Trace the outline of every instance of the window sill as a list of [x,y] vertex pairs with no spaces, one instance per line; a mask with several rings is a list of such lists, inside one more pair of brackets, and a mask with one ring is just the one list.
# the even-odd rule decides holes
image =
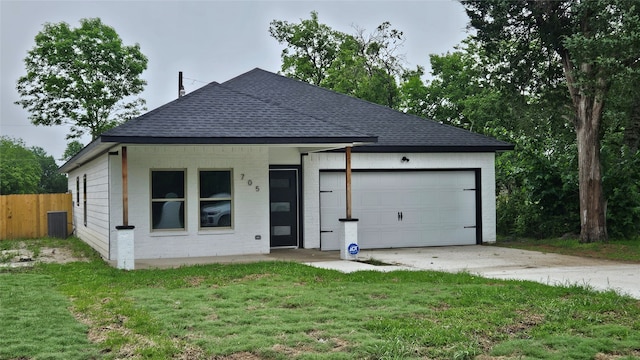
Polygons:
[[219,228],[221,229],[215,228],[200,228],[197,234],[200,235],[219,235],[234,234],[235,230],[231,228]]
[[161,237],[180,236],[186,236],[190,234],[187,231],[183,230],[152,230],[150,234],[151,237]]

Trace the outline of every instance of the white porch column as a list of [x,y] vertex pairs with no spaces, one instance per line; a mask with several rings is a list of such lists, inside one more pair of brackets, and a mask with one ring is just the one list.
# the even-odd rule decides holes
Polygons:
[[117,261],[116,265],[118,269],[129,270],[134,270],[135,266],[134,245],[134,226],[126,226],[116,226],[117,232],[117,245],[116,243],[117,251]]
[[121,149],[122,172],[123,214],[123,225],[116,226],[117,232],[117,242],[116,246],[117,250],[117,269],[134,270],[135,266],[134,245],[134,226],[129,225],[128,220],[128,171],[127,148],[128,147],[124,146]]
[[357,234],[358,228],[358,219],[339,219],[341,224],[340,245],[340,259],[345,260],[357,260],[357,255],[359,252],[358,238]]

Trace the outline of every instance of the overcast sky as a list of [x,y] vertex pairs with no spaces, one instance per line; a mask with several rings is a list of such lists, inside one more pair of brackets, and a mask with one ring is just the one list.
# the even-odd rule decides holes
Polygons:
[[[25,74],[23,59],[34,45],[34,37],[46,23],[67,22],[72,27],[79,27],[79,19],[98,17],[106,24],[113,27],[126,45],[139,44],[143,53],[148,57],[148,69],[141,75],[148,83],[141,97],[147,100],[147,109],[151,110],[175,99],[177,95],[177,73],[183,71],[187,93],[213,81],[222,82],[257,67],[274,72],[280,71],[282,46],[268,34],[269,23],[274,19],[295,22],[309,18],[310,11],[317,10],[321,22],[336,30],[354,34],[354,26],[371,32],[384,21],[389,21],[393,27],[404,32],[406,41],[402,50],[411,69],[418,65],[429,67],[429,54],[442,54],[450,51],[466,37],[467,18],[461,5],[454,0],[374,1],[162,1],[14,1],[0,0],[0,99],[0,134],[23,139],[28,146],[39,146],[59,160],[66,147],[65,135],[69,132],[66,126],[46,127],[29,124],[27,112],[13,103],[19,98],[15,87],[17,79]],[[82,142],[86,145],[90,139],[83,137]]]

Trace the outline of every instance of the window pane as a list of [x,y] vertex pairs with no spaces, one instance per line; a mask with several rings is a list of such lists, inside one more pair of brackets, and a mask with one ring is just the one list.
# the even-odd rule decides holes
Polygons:
[[184,171],[180,170],[176,171],[152,171],[152,198],[154,199],[185,198],[185,180]]
[[290,186],[290,180],[286,178],[281,179],[275,178],[273,178],[270,180],[270,184],[271,188],[289,188]]
[[201,207],[201,227],[231,227],[231,201],[226,200],[224,201],[201,201],[200,205]]
[[286,236],[291,235],[291,226],[273,226],[272,229],[272,235],[275,236]]
[[231,198],[231,178],[230,171],[200,171],[200,199],[209,198]]
[[184,229],[184,201],[161,201],[152,203],[152,229]]
[[271,205],[271,212],[290,212],[291,210],[291,203],[289,202],[272,202]]

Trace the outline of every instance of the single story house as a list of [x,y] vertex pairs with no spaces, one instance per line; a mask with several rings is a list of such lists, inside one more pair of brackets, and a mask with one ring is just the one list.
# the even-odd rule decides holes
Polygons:
[[104,133],[61,167],[62,172],[67,173],[74,200],[73,218],[76,234],[110,261],[117,258],[117,225],[128,225],[132,229],[135,259],[172,258],[270,253],[271,249],[286,247],[337,250],[340,242],[339,219],[344,218],[348,201],[353,218],[358,218],[357,237],[360,248],[383,248],[478,244],[494,242],[496,238],[494,157],[496,152],[513,149],[512,144],[408,114],[259,69],[255,69],[222,83],[214,82]]

